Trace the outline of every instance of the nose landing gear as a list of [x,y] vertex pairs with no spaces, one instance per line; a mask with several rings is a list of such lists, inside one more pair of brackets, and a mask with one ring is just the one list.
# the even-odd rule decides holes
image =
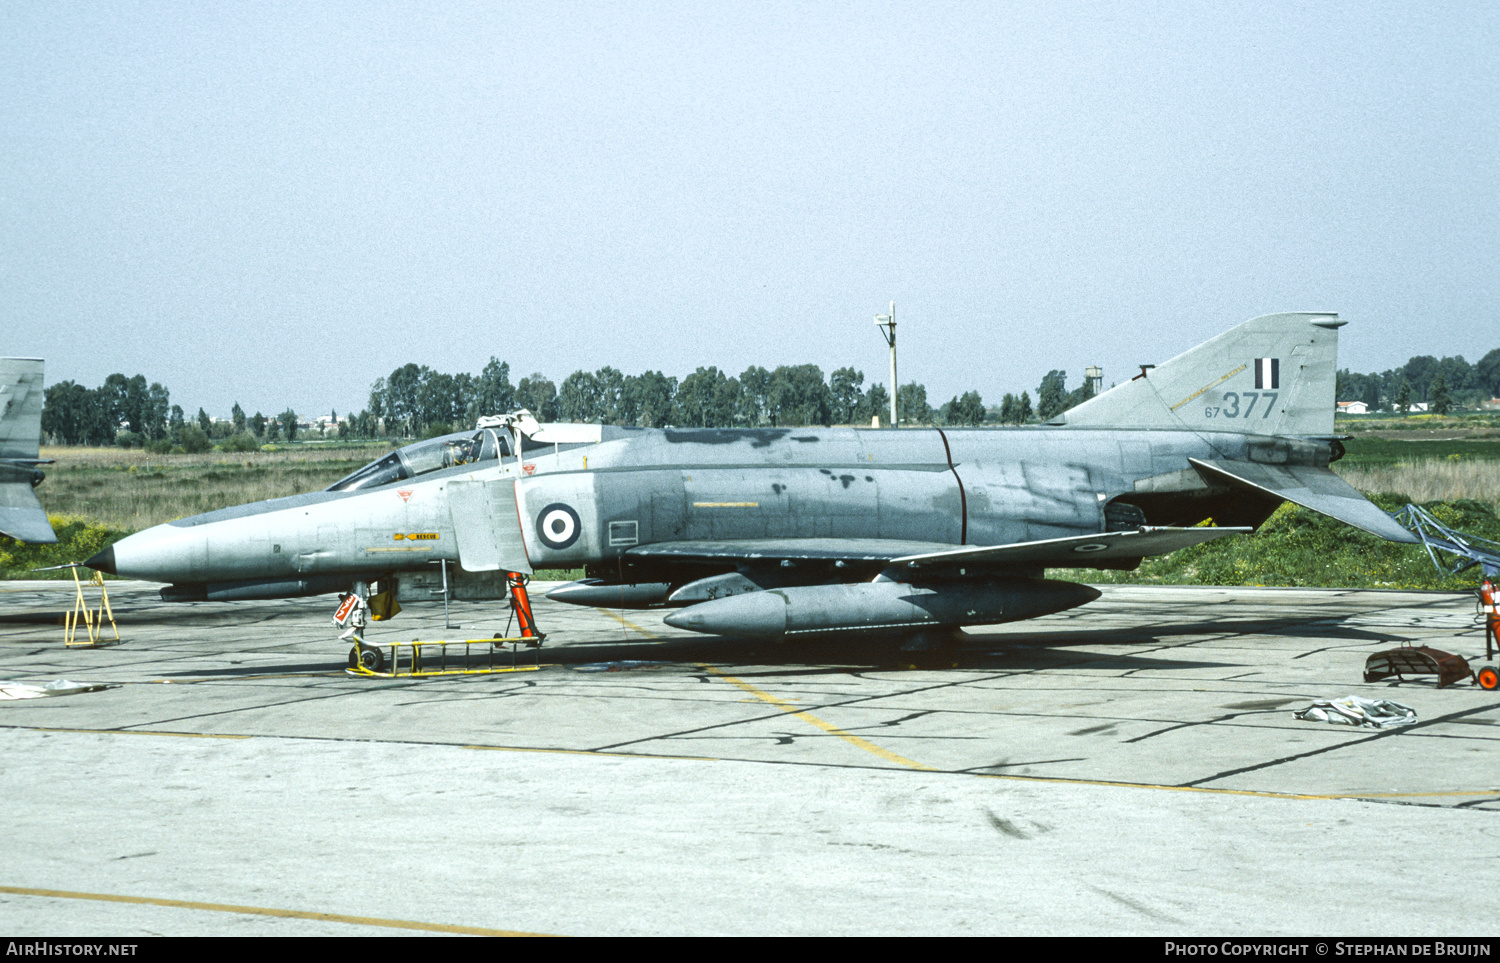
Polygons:
[[[539,649],[547,636],[537,628],[526,587],[527,577],[519,573],[507,572],[511,618],[505,633],[497,633],[494,639],[394,642],[380,648],[363,640],[363,631],[372,613],[376,620],[382,619],[381,596],[371,598],[367,582],[356,582],[352,591],[343,597],[334,618],[335,625],[345,628],[339,638],[355,642],[348,655],[349,674],[388,678],[483,674],[520,671],[535,671],[540,665],[515,665],[515,646]],[[508,645],[512,647],[511,664],[497,663],[496,655]],[[518,623],[520,635],[509,637],[510,627]]]
[[348,663],[349,669],[360,669],[370,673],[379,673],[385,668],[386,662],[384,654],[380,649],[357,644],[350,649]]

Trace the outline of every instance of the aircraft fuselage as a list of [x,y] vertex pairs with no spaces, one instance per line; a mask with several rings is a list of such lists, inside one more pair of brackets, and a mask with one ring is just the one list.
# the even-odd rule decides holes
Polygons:
[[1044,428],[866,430],[821,428],[613,430],[610,441],[542,448],[480,467],[460,466],[373,488],[299,495],[185,518],[129,536],[90,563],[123,576],[181,584],[277,580],[324,592],[403,570],[426,569],[439,560],[467,563],[490,532],[518,528],[527,568],[595,568],[633,578],[671,565],[670,560],[639,561],[629,550],[661,543],[862,539],[925,545],[997,545],[1102,532],[1120,524],[1193,524],[1211,516],[1228,525],[1259,524],[1280,500],[1229,497],[1194,473],[1189,457],[1327,466],[1328,444],[1233,433]]

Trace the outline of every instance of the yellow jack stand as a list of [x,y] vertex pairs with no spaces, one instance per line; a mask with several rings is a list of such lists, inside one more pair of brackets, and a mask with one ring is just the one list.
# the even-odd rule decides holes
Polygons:
[[[414,641],[407,643],[387,643],[377,647],[361,641],[351,650],[347,674],[383,678],[416,678],[442,676],[493,674],[539,670],[539,662],[531,665],[517,664],[515,646],[532,642],[530,637],[449,641]],[[496,650],[506,644],[511,646],[511,664],[496,663]]]
[[[70,566],[77,591],[74,608],[65,618],[65,646],[69,648],[118,644],[121,640],[109,601],[102,573],[95,571],[88,584],[99,586],[101,594],[98,608],[94,609],[86,599],[83,588],[84,583],[79,577],[77,565]],[[107,618],[114,635],[113,641],[103,639],[102,631],[105,618]],[[88,641],[78,641],[76,637],[80,621],[86,628]]]

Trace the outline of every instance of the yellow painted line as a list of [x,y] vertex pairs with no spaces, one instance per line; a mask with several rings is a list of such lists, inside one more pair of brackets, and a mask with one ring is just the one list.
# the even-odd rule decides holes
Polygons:
[[430,552],[434,550],[431,546],[421,545],[416,546],[397,546],[375,547],[367,547],[363,550],[367,552],[387,553],[390,552]]
[[596,610],[619,623],[628,629],[636,632],[644,637],[652,639],[660,639],[657,635],[616,614],[609,610],[602,607],[596,607]]
[[306,919],[366,926],[485,936],[545,936],[553,934],[547,934],[368,917],[364,917],[327,913],[144,897],[0,886],[0,892],[15,895],[111,902],[281,918]]
[[1192,401],[1208,391],[1249,367],[1248,364],[1244,364],[1201,389],[1197,392],[1173,406],[1170,410],[1174,411]]
[[251,735],[243,734],[200,733],[167,731],[124,729],[53,728],[49,727],[17,727],[44,732],[95,734],[107,734],[142,735],[189,738],[226,739],[244,739],[255,738]]
[[936,768],[900,756],[835,726],[779,698],[727,674],[712,666],[700,663],[700,667],[771,705],[882,759],[917,770],[937,772]]
[[115,685],[126,686],[140,684],[184,684],[224,682],[256,681],[270,679],[316,678],[329,678],[343,675],[343,669],[324,672],[269,673],[257,675],[237,676],[232,678],[216,677],[165,679],[157,679],[138,682],[110,683]]
[[692,506],[702,508],[724,508],[747,507],[759,507],[759,502],[694,502]]

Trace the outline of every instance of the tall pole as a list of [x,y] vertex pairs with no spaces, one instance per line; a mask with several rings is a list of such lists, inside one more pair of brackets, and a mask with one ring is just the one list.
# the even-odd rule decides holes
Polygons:
[[898,423],[897,410],[897,384],[896,327],[894,301],[891,301],[889,314],[875,317],[874,323],[882,329],[882,334],[888,342],[890,353],[890,418],[889,423],[891,427],[896,427]]

